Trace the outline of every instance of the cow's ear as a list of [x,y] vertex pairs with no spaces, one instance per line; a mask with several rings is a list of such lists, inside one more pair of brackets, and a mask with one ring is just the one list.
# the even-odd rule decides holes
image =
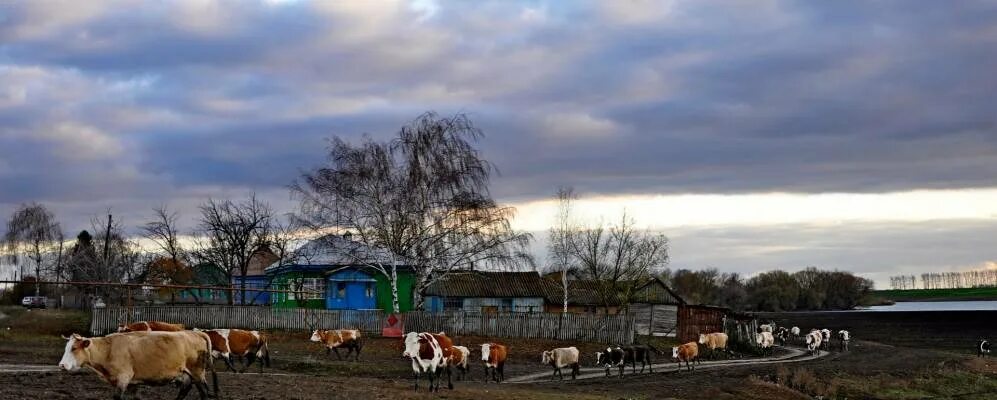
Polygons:
[[88,339],[86,340],[81,341],[80,346],[82,348],[86,348],[90,345],[91,341]]

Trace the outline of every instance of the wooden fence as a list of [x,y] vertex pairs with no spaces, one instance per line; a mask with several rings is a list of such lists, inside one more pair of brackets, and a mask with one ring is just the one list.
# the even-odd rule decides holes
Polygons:
[[[304,330],[346,328],[359,329],[371,336],[379,336],[387,314],[379,310],[326,310],[297,308],[285,309],[266,307],[209,305],[205,306],[144,306],[128,309],[124,307],[94,308],[91,319],[91,334],[100,335],[114,331],[120,323],[147,320],[155,320],[181,323],[190,328],[237,328],[261,330]],[[613,315],[545,313],[483,313],[455,311],[451,312],[409,312],[402,315],[405,331],[445,332],[454,336],[470,335],[495,337],[552,339],[620,344],[632,344],[634,338],[635,324],[634,315]]]
[[184,324],[187,328],[233,328],[263,330],[299,330],[330,329],[346,327],[360,330],[369,335],[379,335],[386,315],[380,310],[327,310],[296,308],[289,309],[266,307],[205,305],[203,306],[154,306],[93,308],[91,318],[91,333],[97,335],[115,331],[120,323],[148,320],[165,321]]
[[404,315],[405,330],[413,331],[445,332],[450,335],[461,336],[467,335],[497,337],[514,337],[594,342],[618,344],[633,344],[635,325],[634,315],[607,315],[566,313],[483,313],[460,311],[434,313],[424,312],[411,312]]

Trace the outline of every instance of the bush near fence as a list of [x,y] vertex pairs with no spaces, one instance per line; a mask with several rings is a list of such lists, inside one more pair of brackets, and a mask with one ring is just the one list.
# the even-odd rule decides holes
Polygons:
[[[155,306],[94,308],[91,321],[91,334],[98,335],[113,332],[121,324],[134,321],[153,320],[181,323],[190,328],[235,328],[261,330],[302,330],[347,328],[360,330],[370,336],[379,336],[388,314],[380,310],[330,310],[297,308],[287,309],[245,306]],[[406,331],[444,332],[453,336],[479,336],[546,339],[597,342],[616,344],[633,344],[635,323],[633,314],[609,315],[561,313],[483,313],[460,311],[442,312],[409,312],[401,315]]]

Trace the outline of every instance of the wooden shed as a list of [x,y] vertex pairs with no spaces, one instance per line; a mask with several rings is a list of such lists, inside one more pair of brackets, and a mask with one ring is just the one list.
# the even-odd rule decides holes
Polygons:
[[678,322],[678,308],[687,303],[658,278],[653,278],[637,290],[630,305],[630,311],[635,317],[635,330],[638,335],[659,336],[675,336]]
[[698,340],[699,334],[704,333],[725,332],[725,321],[727,316],[731,311],[727,308],[699,305],[691,305],[683,304],[678,307],[677,316],[677,336],[681,343]]

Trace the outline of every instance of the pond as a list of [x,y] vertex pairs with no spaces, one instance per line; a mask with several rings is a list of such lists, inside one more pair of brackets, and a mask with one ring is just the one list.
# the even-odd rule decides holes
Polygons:
[[940,301],[938,302],[897,302],[896,304],[887,306],[874,306],[862,309],[858,311],[877,311],[881,312],[900,311],[997,311],[997,301]]

